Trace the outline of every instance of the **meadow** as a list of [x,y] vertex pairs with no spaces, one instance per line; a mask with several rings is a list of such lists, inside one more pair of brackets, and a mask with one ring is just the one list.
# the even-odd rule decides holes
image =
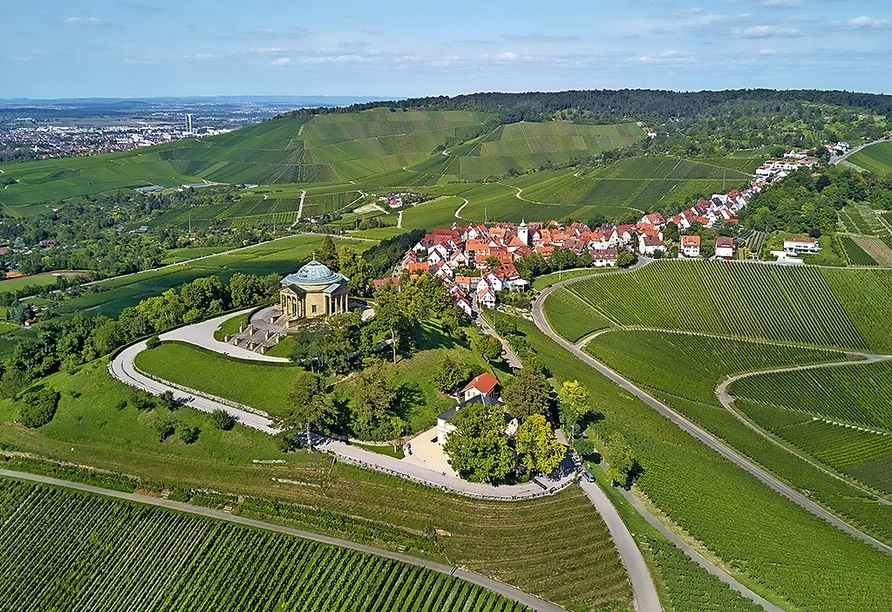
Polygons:
[[[628,580],[602,521],[581,489],[572,487],[557,495],[523,502],[490,502],[453,496],[390,476],[332,462],[328,455],[303,451],[281,454],[272,436],[238,425],[230,432],[213,428],[209,416],[183,406],[169,416],[202,430],[197,441],[187,445],[174,435],[160,444],[151,423],[159,409],[142,413],[130,405],[118,410],[119,401],[129,398],[129,388],[110,377],[104,360],[96,360],[72,374],[58,373],[43,382],[60,391],[62,397],[54,420],[39,430],[29,430],[12,422],[18,416],[15,402],[0,400],[0,447],[8,451],[26,451],[51,459],[110,470],[151,483],[161,483],[168,488],[207,490],[277,501],[234,511],[314,532],[330,534],[391,550],[413,545],[426,530],[437,530],[438,562],[458,564],[563,605],[570,610],[625,610],[632,600]],[[274,459],[285,463],[255,463]]]
[[892,142],[887,141],[875,144],[865,148],[851,155],[848,159],[850,162],[873,173],[882,175],[892,173]]
[[0,482],[0,518],[5,526],[0,534],[0,552],[5,560],[0,577],[6,587],[0,595],[0,607],[7,609],[61,609],[220,610],[364,610],[368,609],[510,611],[527,610],[524,606],[482,588],[444,574],[365,553],[211,519],[2,478]]

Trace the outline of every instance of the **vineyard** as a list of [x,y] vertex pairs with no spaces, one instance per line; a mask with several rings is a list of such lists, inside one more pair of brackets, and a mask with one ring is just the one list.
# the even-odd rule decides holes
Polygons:
[[850,237],[859,248],[866,252],[867,255],[877,263],[884,267],[892,267],[892,248],[889,247],[892,242],[892,236],[883,237],[855,235]]
[[879,175],[885,175],[892,172],[892,142],[882,142],[865,148],[853,154],[848,158],[850,162],[860,167]]
[[658,261],[632,273],[601,276],[570,285],[570,289],[603,314],[623,325],[637,325],[731,336],[856,349],[864,349],[865,343],[831,288],[817,269],[804,267],[785,267],[736,262],[690,262]]
[[737,380],[728,389],[738,399],[736,403],[750,418],[808,454],[845,473],[877,489],[892,493],[892,477],[888,468],[892,465],[892,394],[892,363],[881,363],[757,375]]
[[715,388],[727,376],[738,373],[764,369],[786,367],[803,364],[828,362],[844,360],[844,354],[833,351],[785,346],[766,343],[661,331],[623,330],[612,330],[599,336],[585,346],[586,352],[633,381],[649,388],[708,404],[717,404]]
[[841,235],[839,239],[846,253],[847,259],[850,265],[863,266],[875,266],[879,263],[865,251],[852,236],[845,235]]
[[764,232],[748,229],[740,232],[735,239],[735,242],[744,246],[750,251],[757,254],[760,252],[765,241],[766,233]]
[[[888,607],[892,602],[892,584],[888,583],[892,558],[854,539],[777,494],[676,427],[641,402],[620,391],[611,382],[565,352],[530,325],[518,319],[518,325],[558,383],[564,380],[578,380],[588,387],[594,409],[603,416],[588,432],[604,440],[613,432],[621,433],[630,445],[643,470],[636,485],[661,510],[726,563],[735,574],[788,602],[791,607],[818,612],[841,612]],[[848,496],[849,507],[882,512],[884,508],[870,500]],[[723,409],[709,409],[729,420],[734,418]],[[885,524],[887,533],[889,522],[887,512]]]
[[427,569],[364,553],[209,519],[3,479],[0,483],[0,554],[4,561],[0,570],[0,609],[9,610],[242,610],[373,610],[514,612],[527,608],[481,587]]

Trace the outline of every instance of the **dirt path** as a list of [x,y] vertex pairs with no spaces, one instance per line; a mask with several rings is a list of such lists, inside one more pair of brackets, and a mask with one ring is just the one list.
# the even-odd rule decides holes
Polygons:
[[461,211],[468,205],[469,201],[465,198],[463,198],[463,202],[456,210],[454,214],[454,215],[456,219],[462,219],[464,218],[460,216]]

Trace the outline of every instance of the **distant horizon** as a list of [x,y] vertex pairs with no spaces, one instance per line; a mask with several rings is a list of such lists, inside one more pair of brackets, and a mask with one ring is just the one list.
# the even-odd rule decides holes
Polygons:
[[835,88],[795,88],[747,87],[689,90],[665,88],[631,87],[621,88],[574,88],[570,89],[510,91],[490,89],[452,94],[435,93],[413,96],[386,96],[335,94],[207,94],[185,95],[110,96],[99,95],[91,96],[64,96],[49,98],[15,97],[0,97],[0,103],[31,102],[123,101],[184,100],[262,100],[266,101],[279,100],[283,101],[336,99],[358,104],[376,102],[383,102],[441,97],[453,98],[487,93],[516,94],[557,93],[572,91],[663,91],[682,94],[694,94],[706,92],[755,91],[761,90],[782,92],[801,91],[841,92],[879,96],[892,95],[887,93]]
[[142,0],[21,3],[14,0],[0,0],[4,16],[4,43],[0,56],[4,71],[4,94],[12,98],[41,99],[124,98],[248,95],[259,91],[301,96],[296,91],[321,91],[376,99],[453,95],[471,92],[518,92],[608,89],[651,89],[681,91],[718,91],[747,88],[837,90],[892,94],[892,74],[886,67],[892,52],[892,4],[866,0],[729,0],[717,3],[672,0],[602,3],[559,1],[548,5],[527,0],[481,2],[458,0],[443,6],[394,1],[379,5],[334,0],[321,4],[284,5],[273,0],[257,0],[249,6],[229,0],[194,3]]

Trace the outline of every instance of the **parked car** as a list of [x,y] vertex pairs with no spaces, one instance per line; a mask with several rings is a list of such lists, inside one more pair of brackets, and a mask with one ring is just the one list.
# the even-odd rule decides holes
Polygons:
[[582,471],[582,476],[587,482],[591,483],[595,482],[595,479],[593,475],[588,471]]

